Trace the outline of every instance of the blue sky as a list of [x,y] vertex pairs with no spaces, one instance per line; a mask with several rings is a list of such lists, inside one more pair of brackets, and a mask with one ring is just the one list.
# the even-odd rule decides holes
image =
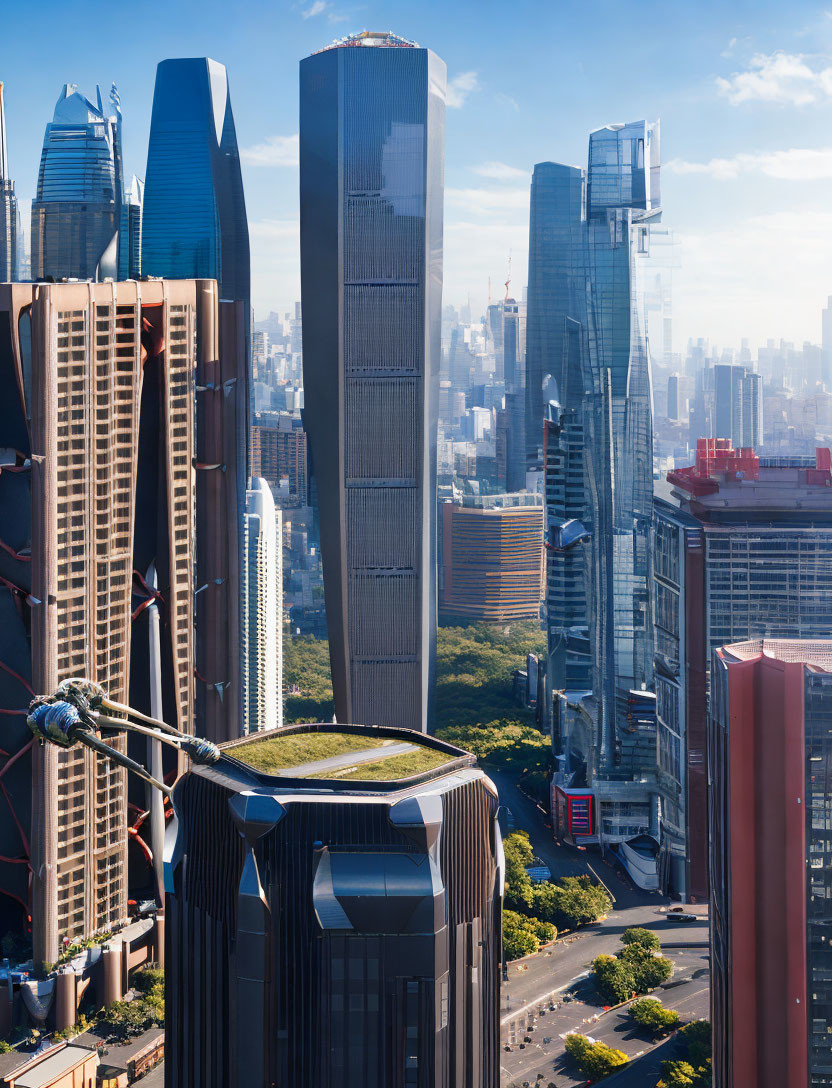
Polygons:
[[678,348],[690,336],[707,336],[721,345],[775,338],[819,340],[820,311],[832,287],[832,5],[664,0],[517,0],[500,3],[483,0],[303,0],[166,0],[145,0],[137,7],[88,0],[83,6],[40,0],[36,25],[23,4],[4,4],[0,78],[5,81],[10,165],[22,201],[33,196],[43,132],[63,82],[76,82],[88,96],[117,82],[123,107],[126,169],[143,176],[156,61],[169,56],[209,55],[227,64],[244,173],[253,255],[253,299],[257,315],[289,307],[299,291],[297,212],[297,65],[300,58],[335,38],[359,29],[391,29],[435,50],[446,61],[452,91],[447,114],[445,300],[484,305],[491,275],[495,298],[501,295],[509,251],[513,258],[513,292],[526,283],[529,170],[539,160],[585,163],[587,132],[607,122],[662,118],[664,221],[678,234],[680,267],[674,272],[674,338]]

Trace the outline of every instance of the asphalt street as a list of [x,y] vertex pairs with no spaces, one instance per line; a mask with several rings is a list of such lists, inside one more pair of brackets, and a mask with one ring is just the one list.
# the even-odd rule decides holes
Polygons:
[[[564,1039],[569,1032],[578,1032],[622,1051],[633,1059],[650,1054],[653,1048],[652,1038],[633,1024],[626,1007],[605,1012],[599,1004],[589,980],[585,977],[576,980],[544,1006],[537,1005],[503,1027],[504,1044],[512,1046],[501,1053],[502,1083],[507,1088],[536,1083],[538,1074],[543,1074],[543,1085],[572,1086],[585,1084],[585,1080],[565,1058]],[[667,1007],[677,1010],[684,1021],[707,1017],[709,1006],[709,974],[706,948],[671,950],[675,966],[674,977],[652,993]],[[647,1088],[652,1082],[646,1077],[646,1058],[637,1062],[640,1078],[631,1083]]]
[[[562,1036],[576,1030],[624,1051],[638,1060],[615,1080],[616,1088],[651,1088],[658,1079],[661,1061],[672,1057],[673,1041],[654,1047],[650,1038],[636,1030],[626,1010],[603,1013],[588,978],[592,960],[600,954],[617,952],[624,929],[637,924],[656,931],[664,951],[675,963],[674,977],[655,993],[667,1006],[678,1010],[685,1021],[709,1016],[708,924],[704,912],[699,923],[672,922],[671,902],[659,894],[637,889],[614,856],[562,846],[554,840],[547,815],[520,791],[508,775],[493,774],[503,804],[512,810],[517,829],[528,830],[535,854],[550,867],[554,881],[563,876],[587,874],[605,885],[615,900],[610,916],[507,968],[501,995],[501,1023],[504,1043],[511,1043],[511,1052],[502,1051],[502,1083],[507,1088],[536,1083],[538,1073],[543,1074],[543,1085],[573,1086],[587,1083],[566,1064]],[[533,1040],[519,1048],[526,1036]]]

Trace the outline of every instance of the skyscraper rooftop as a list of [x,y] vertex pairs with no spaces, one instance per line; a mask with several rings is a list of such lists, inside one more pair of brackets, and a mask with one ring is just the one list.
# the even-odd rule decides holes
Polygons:
[[409,40],[397,35],[390,31],[369,31],[365,30],[334,41],[317,52],[323,52],[328,50],[361,46],[370,47],[393,48],[419,48],[418,43]]

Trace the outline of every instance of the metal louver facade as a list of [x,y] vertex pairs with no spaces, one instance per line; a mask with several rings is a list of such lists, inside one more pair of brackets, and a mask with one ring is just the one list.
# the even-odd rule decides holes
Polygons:
[[337,720],[427,729],[431,714],[436,615],[436,522],[435,493],[442,270],[442,221],[445,65],[434,54],[388,35],[368,35],[340,43],[301,62],[300,171],[305,423],[311,445],[319,501],[327,615]]

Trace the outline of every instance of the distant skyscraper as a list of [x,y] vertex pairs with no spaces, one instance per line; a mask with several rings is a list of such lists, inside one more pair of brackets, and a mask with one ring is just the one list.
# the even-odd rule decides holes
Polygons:
[[14,281],[18,278],[19,216],[17,200],[13,181],[9,176],[7,153],[4,92],[4,84],[0,81],[0,282]]
[[829,1085],[832,1072],[832,1042],[830,1004],[832,901],[832,818],[829,801],[832,781],[832,642],[761,639],[723,646],[714,653],[708,739],[712,825],[710,841],[713,1088],[773,1088]]
[[524,493],[464,498],[462,504],[447,502],[442,504],[442,586],[439,612],[444,618],[497,624],[529,619],[539,620],[542,591],[543,512],[541,496]]
[[283,726],[282,672],[283,652],[282,602],[282,514],[274,503],[268,483],[262,477],[249,480],[244,518],[241,636],[242,647],[241,682],[243,689],[241,720],[241,732],[245,734]]
[[443,166],[445,65],[435,54],[388,33],[362,33],[301,61],[300,115],[301,238],[305,423],[309,435],[320,508],[321,538],[336,714],[338,720],[426,729],[430,718],[436,619],[435,569],[437,418],[441,318]]
[[225,66],[209,58],[165,59],[157,68],[148,151],[142,220],[141,269],[144,275],[174,278],[204,277],[218,280],[221,299],[243,302],[246,315],[250,315],[250,260],[249,237],[236,135]]
[[[197,673],[196,732],[216,742],[239,735],[242,687],[239,676],[239,621],[242,524],[247,476],[248,404],[248,365],[250,326],[250,249],[240,165],[226,69],[209,58],[163,60],[157,67],[145,179],[141,229],[141,275],[173,278],[210,277],[219,283],[221,351],[217,359],[216,345],[206,345],[197,379],[197,521],[203,559],[197,601]],[[216,549],[212,563],[205,561],[208,546]]]
[[[583,508],[582,526],[591,532],[585,583],[596,702],[596,747],[589,770],[596,780],[603,835],[619,839],[616,805],[622,802],[627,830],[636,825],[656,830],[650,788],[621,789],[621,778],[640,780],[655,773],[655,737],[638,692],[653,677],[648,606],[652,496],[652,431],[650,374],[644,280],[650,262],[650,226],[661,221],[658,124],[642,122],[604,127],[590,134],[588,171],[549,162],[536,165],[532,179],[526,366],[526,437],[529,469],[543,471],[544,405],[554,402],[582,428],[583,473],[579,474],[572,463],[571,488],[583,486],[583,496],[573,493],[574,504]],[[556,642],[567,618],[549,614],[549,629]],[[550,530],[561,516],[553,508],[548,519]],[[614,783],[603,797],[600,782]]]
[[118,250],[123,190],[120,103],[114,86],[111,91],[112,113],[106,115],[98,87],[96,105],[79,93],[75,84],[64,85],[55,109],[53,119],[46,127],[36,195],[31,212],[32,278],[37,280],[71,278],[99,280],[118,277]]
[[832,296],[829,296],[827,305],[822,312],[822,347],[821,366],[823,383],[828,392],[832,392]]
[[125,192],[121,213],[118,279],[139,279],[141,275],[142,211],[144,188],[143,182],[134,174],[129,191]]
[[747,367],[730,364],[716,364],[713,368],[714,396],[714,437],[728,440],[734,448],[757,448],[761,445],[763,436],[762,417],[763,408],[762,377]]
[[666,415],[669,420],[677,420],[680,418],[679,411],[679,374],[673,374],[668,377],[667,384],[667,402]]

